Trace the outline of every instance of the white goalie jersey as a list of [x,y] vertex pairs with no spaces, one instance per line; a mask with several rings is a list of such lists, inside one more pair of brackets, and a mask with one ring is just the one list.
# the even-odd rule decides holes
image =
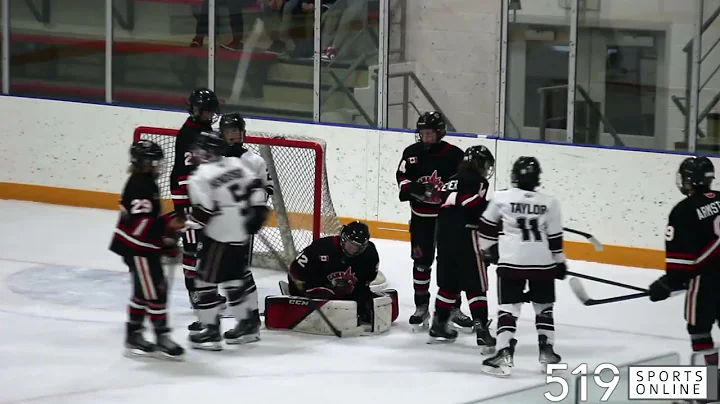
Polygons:
[[566,262],[563,250],[563,226],[560,204],[554,197],[540,192],[512,188],[507,190],[497,191],[481,217],[479,229],[481,247],[486,250],[498,243],[498,273],[510,271],[524,271],[514,274],[530,278],[534,275],[526,271],[541,271],[554,269],[556,263]]
[[249,207],[266,205],[268,197],[264,178],[257,175],[255,169],[242,159],[237,157],[222,157],[220,160],[201,164],[189,178],[188,187],[188,193],[193,206],[192,221],[196,222],[199,227],[203,228],[205,235],[214,240],[226,243],[246,243],[250,237],[246,230],[246,221]]

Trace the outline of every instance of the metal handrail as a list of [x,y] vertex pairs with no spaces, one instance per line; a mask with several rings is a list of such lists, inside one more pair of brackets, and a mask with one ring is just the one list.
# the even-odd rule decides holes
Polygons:
[[[687,111],[682,103],[683,99],[677,96],[673,95],[671,97],[672,102],[673,102],[676,106],[681,113],[685,116],[687,115]],[[706,137],[706,136],[704,132],[700,127],[698,124],[697,131],[698,136],[702,137],[702,138]]]
[[[607,118],[604,115],[601,110],[597,107],[587,91],[581,85],[576,85],[575,88],[588,105],[591,110],[598,115],[605,129],[613,138],[616,146],[622,147],[625,146],[617,131]],[[537,91],[541,96],[540,109],[541,113],[540,120],[540,136],[543,140],[545,136],[545,120],[543,110],[544,112],[544,93],[548,91],[555,91],[569,88],[569,85],[563,85],[551,86],[539,88]]]
[[[715,10],[705,22],[703,22],[701,29],[701,34],[707,31],[712,24],[716,20],[720,17],[720,5]],[[694,39],[693,37],[683,48],[683,52],[689,52],[693,45]]]
[[[407,71],[406,72],[388,73],[388,80],[392,78],[402,77],[404,81],[403,90],[403,102],[392,104],[395,105],[403,105],[407,106],[412,104],[414,109],[419,113],[418,109],[412,103],[408,98],[409,88],[409,79],[413,82],[417,88],[435,111],[440,112],[444,117],[446,122],[447,130],[454,133],[456,130],[454,126],[448,117],[443,111],[426,88],[420,81],[413,71]],[[407,112],[407,107],[405,107],[403,111],[403,127],[408,129],[409,119]]]

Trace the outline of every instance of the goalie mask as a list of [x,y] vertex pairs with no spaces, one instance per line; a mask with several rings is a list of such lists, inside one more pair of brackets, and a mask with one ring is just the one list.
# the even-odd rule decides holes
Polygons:
[[163,168],[164,154],[160,146],[154,142],[147,140],[140,140],[134,143],[133,143],[130,149],[130,159],[132,171],[138,173],[152,173],[156,179],[162,172]]
[[211,131],[209,132],[201,132],[198,136],[195,144],[192,149],[193,158],[196,164],[200,164],[219,160],[224,154],[226,146],[224,140],[219,132]]
[[359,221],[355,221],[348,224],[343,227],[340,234],[340,245],[344,254],[350,257],[356,256],[362,253],[366,248],[369,243],[370,237],[369,229],[367,225]]

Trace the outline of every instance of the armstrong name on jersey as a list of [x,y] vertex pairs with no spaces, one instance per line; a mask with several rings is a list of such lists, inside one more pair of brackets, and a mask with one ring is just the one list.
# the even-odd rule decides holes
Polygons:
[[713,216],[720,214],[720,201],[714,201],[707,204],[696,209],[696,211],[699,221],[707,218]]

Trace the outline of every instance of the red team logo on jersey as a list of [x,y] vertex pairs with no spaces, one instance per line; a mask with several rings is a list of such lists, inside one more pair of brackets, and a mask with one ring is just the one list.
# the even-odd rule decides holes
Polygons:
[[333,286],[335,288],[339,290],[348,294],[354,290],[354,287],[358,280],[353,271],[352,272],[352,267],[348,267],[345,271],[334,272],[329,274],[327,278]]
[[424,184],[432,185],[432,191],[431,195],[426,198],[425,202],[432,204],[439,204],[443,202],[439,194],[444,184],[443,180],[438,176],[437,169],[431,175],[427,176],[423,176],[418,179],[417,182]]

